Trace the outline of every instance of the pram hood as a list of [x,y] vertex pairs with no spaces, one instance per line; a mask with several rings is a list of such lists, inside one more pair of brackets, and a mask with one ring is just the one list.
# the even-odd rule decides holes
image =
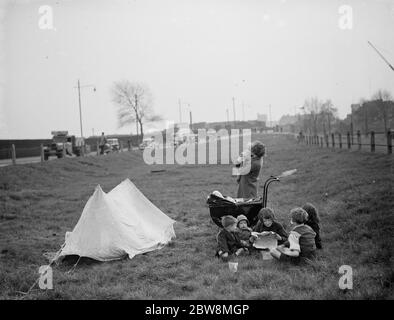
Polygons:
[[262,201],[262,197],[260,197],[249,199],[234,199],[230,197],[226,196],[224,196],[220,197],[216,191],[215,191],[209,195],[207,199],[207,203],[210,208],[212,207],[235,206],[247,205],[260,204]]

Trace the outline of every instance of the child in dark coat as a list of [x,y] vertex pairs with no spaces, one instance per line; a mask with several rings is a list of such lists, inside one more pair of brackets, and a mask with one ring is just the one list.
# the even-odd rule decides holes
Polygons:
[[322,249],[322,245],[320,235],[320,220],[319,218],[317,209],[310,203],[306,203],[302,208],[306,211],[308,215],[308,220],[304,223],[307,225],[311,227],[316,234],[315,240],[315,244],[317,249]]
[[252,229],[248,226],[249,222],[246,216],[244,215],[239,215],[237,218],[237,225],[239,237],[241,242],[244,247],[251,248],[253,243],[254,238],[252,236]]
[[247,251],[242,244],[237,231],[237,219],[232,216],[226,216],[222,217],[221,221],[223,228],[217,235],[217,241],[218,247],[216,255],[220,258],[225,261],[232,255],[234,254],[237,256],[242,253]]
[[278,241],[278,245],[283,243],[287,240],[288,236],[287,232],[285,231],[283,227],[279,222],[275,221],[274,211],[270,208],[263,208],[259,211],[258,216],[259,220],[255,227],[253,231],[260,233],[264,232],[268,232],[275,233]]

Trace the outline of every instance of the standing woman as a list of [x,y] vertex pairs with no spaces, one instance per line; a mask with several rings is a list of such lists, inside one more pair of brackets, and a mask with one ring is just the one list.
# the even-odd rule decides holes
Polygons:
[[[238,183],[238,187],[237,198],[241,198],[248,199],[257,197],[257,183],[260,173],[261,168],[263,163],[263,157],[265,154],[265,148],[264,144],[259,141],[252,142],[250,149],[250,156],[243,160],[239,169],[237,181]],[[249,169],[248,162],[250,160],[250,167]]]

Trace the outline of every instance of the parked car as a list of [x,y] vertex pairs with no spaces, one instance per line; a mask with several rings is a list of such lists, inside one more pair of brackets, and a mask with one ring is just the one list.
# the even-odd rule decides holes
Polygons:
[[107,139],[107,145],[108,143],[112,151],[119,151],[120,149],[120,144],[118,139],[116,138],[111,138]]
[[151,145],[153,142],[154,144],[154,139],[150,138],[146,138],[146,140],[145,138],[139,146],[139,149],[142,150],[143,150],[147,147]]

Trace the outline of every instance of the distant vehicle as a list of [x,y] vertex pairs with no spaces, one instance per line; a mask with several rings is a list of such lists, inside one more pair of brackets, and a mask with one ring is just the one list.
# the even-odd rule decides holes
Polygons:
[[183,144],[192,144],[196,143],[197,139],[197,135],[192,133],[185,133],[183,134],[178,134],[174,135],[174,146],[176,147]]
[[154,139],[152,138],[145,138],[139,146],[140,151],[141,150],[143,150],[147,147],[150,146],[154,143]]
[[173,137],[173,143],[174,147],[176,147],[182,144],[183,142],[183,137],[176,134],[174,134]]
[[112,151],[119,151],[120,149],[120,144],[118,139],[116,138],[109,138],[108,140],[107,138],[107,143],[110,147]]
[[110,144],[108,143],[109,142],[105,143],[103,150],[103,154],[107,155],[108,154],[111,152],[112,152],[112,148]]
[[44,160],[48,160],[50,156],[57,156],[57,158],[63,158],[65,154],[72,156],[73,154],[77,156],[81,156],[83,145],[84,147],[84,142],[83,138],[76,138],[78,137],[68,135],[68,131],[52,131],[51,134],[53,135],[52,142],[44,146]]

